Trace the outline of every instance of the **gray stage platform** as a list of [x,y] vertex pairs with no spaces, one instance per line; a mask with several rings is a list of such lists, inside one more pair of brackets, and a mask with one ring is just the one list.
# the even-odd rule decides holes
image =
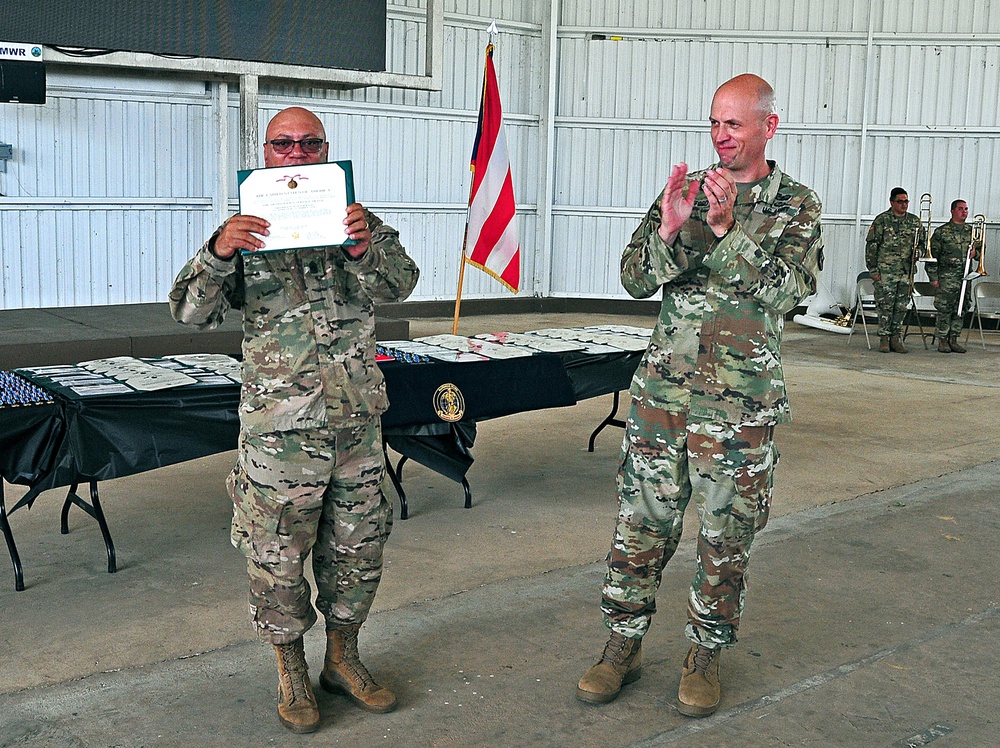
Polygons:
[[[13,310],[0,310],[0,369],[8,370],[21,367],[67,363],[116,356],[160,356],[172,354],[202,352],[239,353],[242,338],[240,313],[232,313],[217,330],[201,331],[172,321],[166,302],[96,307],[79,307]],[[379,339],[404,339],[409,336],[406,319],[377,320],[376,333]]]

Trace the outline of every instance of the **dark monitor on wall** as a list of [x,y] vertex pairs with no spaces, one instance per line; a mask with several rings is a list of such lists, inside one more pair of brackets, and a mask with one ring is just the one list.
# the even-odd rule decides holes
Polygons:
[[127,2],[118,0],[32,0],[28,2],[0,2],[0,40],[94,51],[117,51],[249,61],[350,70],[379,72],[385,70],[387,9],[385,0],[158,0]]
[[29,104],[44,104],[46,100],[46,85],[45,64],[35,61],[21,61],[0,59],[0,102],[9,102]]

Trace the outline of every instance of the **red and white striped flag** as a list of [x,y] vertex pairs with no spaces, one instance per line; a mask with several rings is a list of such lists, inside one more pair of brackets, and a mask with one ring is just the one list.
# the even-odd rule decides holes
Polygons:
[[515,216],[515,205],[508,152],[502,125],[502,112],[498,86],[492,56],[494,47],[490,43],[486,49],[484,81],[477,134],[470,165],[473,175],[464,260],[493,276],[515,293],[519,291],[520,273],[520,248]]

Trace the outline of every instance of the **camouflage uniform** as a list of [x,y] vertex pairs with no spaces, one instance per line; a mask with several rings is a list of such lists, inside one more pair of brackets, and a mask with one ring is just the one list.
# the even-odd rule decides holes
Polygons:
[[948,339],[950,335],[957,337],[963,329],[963,319],[958,313],[959,298],[969,250],[972,239],[972,225],[965,223],[961,224],[950,221],[934,230],[931,241],[931,252],[938,262],[926,264],[926,269],[929,279],[939,283],[934,303],[937,314],[936,336],[940,339]]
[[388,406],[383,377],[374,360],[374,303],[407,298],[416,283],[419,272],[398,241],[398,233],[373,214],[364,212],[373,237],[365,255],[353,260],[339,247],[247,254],[224,261],[210,252],[217,232],[181,270],[168,297],[174,319],[203,328],[217,327],[231,307],[244,308],[243,383],[241,391],[239,457],[227,484],[235,506],[231,540],[248,557],[251,614],[261,640],[277,645],[297,640],[316,620],[309,586],[303,576],[303,563],[312,550],[319,610],[330,621],[342,626],[364,622],[381,576],[382,547],[392,525],[392,508],[380,489],[384,473],[379,416]]
[[898,218],[889,210],[879,214],[874,220],[866,237],[866,262],[869,272],[881,276],[879,281],[873,281],[876,304],[879,316],[879,336],[901,335],[903,319],[911,299],[911,282],[913,277],[915,248],[921,247],[926,240],[926,233],[918,217],[910,212]]
[[[698,570],[690,590],[687,638],[714,648],[734,645],[744,600],[748,554],[754,534],[766,524],[777,451],[772,441],[773,425],[790,419],[780,360],[780,342],[784,314],[815,290],[822,254],[819,199],[813,191],[783,174],[772,161],[770,175],[752,184],[742,185],[734,207],[735,226],[721,239],[716,239],[706,222],[709,201],[699,192],[691,215],[671,247],[657,234],[661,220],[659,199],[652,205],[622,255],[621,283],[634,298],[647,298],[663,287],[661,310],[651,341],[631,385],[631,403],[618,478],[619,512],[604,586],[602,609],[607,627],[631,639],[645,634],[649,624],[662,571],[680,540],[684,509],[693,495],[699,510]],[[701,181],[703,172],[689,177]]]

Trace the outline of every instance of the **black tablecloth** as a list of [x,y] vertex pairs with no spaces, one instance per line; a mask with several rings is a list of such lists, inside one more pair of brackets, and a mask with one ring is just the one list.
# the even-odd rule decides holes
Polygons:
[[560,357],[553,354],[539,354],[531,356],[511,359],[460,363],[439,362],[415,364],[388,362],[379,364],[385,376],[390,408],[382,417],[383,431],[395,427],[442,423],[435,411],[433,396],[440,384],[451,383],[461,391],[465,404],[464,420],[477,421],[532,410],[573,405],[576,401],[572,385]]
[[[237,446],[239,387],[235,386],[177,388],[163,391],[72,400],[59,397],[53,405],[0,409],[0,469],[5,480],[31,488],[10,511],[32,503],[40,491],[81,482],[109,480],[233,449]],[[438,362],[414,364],[388,362],[382,365],[391,406],[382,419],[384,436],[393,449],[453,479],[461,480],[472,461],[470,449],[475,437],[475,422],[523,411],[571,405],[577,401],[575,385],[587,367],[584,361],[575,361],[568,370],[560,356],[541,354],[529,357],[469,363]],[[440,419],[434,411],[434,393],[443,382],[457,386],[465,400],[465,413],[458,429]],[[593,359],[591,375],[609,363],[598,359]],[[595,385],[591,382],[584,387],[582,397],[592,396]]]
[[92,480],[108,480],[235,449],[239,430],[238,408],[239,386],[166,391],[69,401],[64,401],[65,436],[58,449],[51,471],[33,486],[37,491]]
[[644,353],[644,351],[626,353],[590,354],[573,352],[560,355],[564,368],[570,379],[575,397],[580,400],[629,389],[635,371]]
[[64,422],[60,405],[55,402],[32,405],[0,407],[0,477],[11,483],[32,485],[41,479],[51,468],[53,458],[64,433]]

